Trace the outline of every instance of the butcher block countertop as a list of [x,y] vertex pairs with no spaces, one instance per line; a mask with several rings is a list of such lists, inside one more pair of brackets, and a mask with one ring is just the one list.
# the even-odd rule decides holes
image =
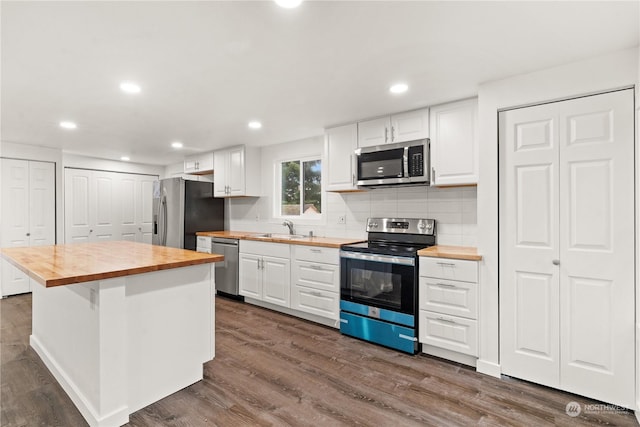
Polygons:
[[433,257],[478,261],[482,259],[482,256],[478,254],[476,247],[437,245],[430,247],[418,251],[418,256]]
[[275,243],[282,243],[299,245],[325,247],[330,248],[340,248],[341,245],[355,243],[363,241],[365,239],[345,238],[323,237],[303,237],[289,238],[284,234],[273,233],[273,236],[267,237],[261,236],[265,233],[251,232],[225,231],[214,231],[212,232],[196,232],[198,236],[218,237],[270,242]]
[[223,255],[201,253],[193,251],[126,241],[109,241],[96,243],[82,243],[32,247],[4,248],[0,250],[1,256],[43,285],[50,287],[119,277],[200,264],[218,262],[224,259]]

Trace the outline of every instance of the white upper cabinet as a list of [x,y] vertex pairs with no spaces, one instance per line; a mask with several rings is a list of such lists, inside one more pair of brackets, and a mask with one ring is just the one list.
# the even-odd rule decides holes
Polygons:
[[260,196],[260,160],[258,150],[241,146],[215,151],[213,158],[214,174],[214,197],[225,197]]
[[184,163],[184,173],[191,174],[210,174],[214,168],[214,156],[213,152],[208,152],[190,156],[185,158]]
[[326,172],[326,191],[333,191],[337,192],[346,191],[357,191],[356,180],[356,171],[354,150],[357,148],[357,137],[358,133],[357,126],[354,122],[353,124],[327,129],[325,133],[325,160],[324,164],[327,165]]
[[450,103],[432,107],[430,112],[431,124],[431,134],[430,138],[432,175],[431,180],[431,186],[466,185],[478,183],[478,145],[477,114],[477,98]]
[[429,108],[416,110],[361,122],[358,123],[358,147],[365,147],[423,139],[429,137]]

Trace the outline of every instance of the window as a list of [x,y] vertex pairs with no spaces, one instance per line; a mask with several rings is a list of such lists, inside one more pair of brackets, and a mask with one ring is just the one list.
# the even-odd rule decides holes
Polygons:
[[319,218],[321,215],[322,196],[321,179],[321,159],[311,159],[309,160],[297,160],[285,161],[280,163],[280,192],[279,202],[280,209],[279,216],[292,216],[308,218]]

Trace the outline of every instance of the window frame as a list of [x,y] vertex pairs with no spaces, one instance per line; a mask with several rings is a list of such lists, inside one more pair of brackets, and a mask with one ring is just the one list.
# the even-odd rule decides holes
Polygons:
[[[273,218],[278,220],[285,219],[294,220],[298,223],[302,223],[306,222],[317,223],[325,220],[324,214],[326,206],[325,186],[324,167],[323,168],[324,159],[322,155],[311,155],[277,160],[274,165],[274,193]],[[301,182],[300,186],[301,198],[300,206],[301,211],[300,215],[282,215],[282,165],[288,162],[300,162],[300,176]],[[321,175],[320,184],[320,191],[321,199],[320,203],[321,211],[319,214],[311,216],[305,216],[302,210],[304,206],[303,192],[304,174],[303,162],[320,161],[320,171]]]

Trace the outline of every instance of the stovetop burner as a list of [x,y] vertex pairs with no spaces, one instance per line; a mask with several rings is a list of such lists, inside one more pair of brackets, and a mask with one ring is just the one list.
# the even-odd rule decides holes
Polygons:
[[345,251],[366,253],[387,255],[409,257],[416,257],[418,250],[435,245],[435,220],[431,219],[415,219],[405,218],[401,219],[393,218],[369,218],[367,222],[368,241],[360,243],[343,245],[341,249]]

